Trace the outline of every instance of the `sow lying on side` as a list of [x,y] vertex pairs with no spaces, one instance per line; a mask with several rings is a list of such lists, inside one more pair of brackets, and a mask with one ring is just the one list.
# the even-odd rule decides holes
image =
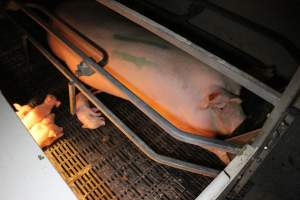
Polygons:
[[[176,127],[187,132],[207,137],[214,137],[218,134],[229,135],[242,123],[245,118],[243,111],[240,105],[241,101],[238,96],[240,91],[240,86],[189,55],[142,28],[102,7],[97,3],[92,1],[76,2],[72,1],[61,4],[56,11],[57,15],[108,52],[109,59],[105,69],[107,71]],[[48,39],[49,44],[54,53],[67,64],[71,71],[75,74],[77,70],[88,66],[83,66],[81,58],[65,45],[49,34]],[[80,80],[96,89],[128,100],[128,97],[101,75],[87,69],[89,76],[80,76]],[[63,35],[97,62],[101,60],[103,54],[70,32],[58,22],[53,21],[53,26],[60,31]],[[229,162],[227,156],[210,148],[225,162]]]

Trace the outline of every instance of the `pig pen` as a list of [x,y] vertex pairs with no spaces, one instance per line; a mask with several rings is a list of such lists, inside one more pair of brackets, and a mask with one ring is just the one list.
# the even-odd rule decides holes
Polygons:
[[[11,104],[17,102],[23,104],[30,102],[34,104],[40,103],[46,94],[51,93],[58,97],[62,102],[62,106],[55,110],[57,124],[64,128],[65,135],[54,144],[45,150],[47,156],[75,193],[79,199],[195,199],[214,179],[158,164],[148,158],[140,151],[108,120],[106,126],[93,131],[82,129],[77,119],[69,113],[68,81],[30,45],[28,53],[24,47],[26,43],[23,32],[4,16],[0,22],[8,29],[1,31],[1,55],[0,59],[1,65],[1,72],[6,75],[1,81],[1,89],[4,95]],[[158,153],[221,170],[225,167],[214,155],[202,148],[180,142],[171,137],[135,107],[130,103],[109,95],[102,94],[97,96],[107,106],[150,146]],[[236,135],[261,127],[267,115],[273,107],[244,88],[241,95],[244,100],[243,107],[248,118],[244,124],[236,131]],[[19,13],[13,15],[31,30],[39,30],[39,28],[23,15]],[[237,194],[233,190],[225,199],[241,199],[248,187]],[[36,31],[31,33],[45,43],[45,34]]]

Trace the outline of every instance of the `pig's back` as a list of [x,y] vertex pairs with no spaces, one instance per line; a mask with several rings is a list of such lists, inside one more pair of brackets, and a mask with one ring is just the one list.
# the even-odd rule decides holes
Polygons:
[[222,76],[184,52],[178,49],[151,33],[102,7],[97,2],[73,2],[71,3],[65,3],[58,8],[57,13],[60,17],[90,39],[106,50],[109,56],[109,60],[108,64],[105,68],[109,71],[120,81],[141,97],[147,102],[154,102],[155,106],[169,114],[174,116],[184,122],[194,116],[205,91],[213,86],[223,88],[235,93],[239,93],[239,86]]

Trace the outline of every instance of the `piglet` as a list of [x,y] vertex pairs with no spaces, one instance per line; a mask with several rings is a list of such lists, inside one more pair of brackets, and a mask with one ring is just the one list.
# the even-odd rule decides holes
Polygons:
[[22,106],[16,103],[13,104],[13,105],[17,111],[16,113],[19,118],[22,119],[34,108],[29,105],[24,105]]
[[42,120],[48,115],[49,115],[51,111],[54,106],[58,108],[61,103],[61,102],[57,100],[55,96],[51,95],[47,95],[43,103],[37,106],[30,111],[22,120],[23,123],[27,128],[28,129],[32,128],[34,125]]
[[82,128],[95,129],[100,128],[98,127],[103,126],[105,125],[105,121],[103,117],[101,117],[101,114],[97,108],[90,108],[90,106],[87,98],[81,93],[80,93],[76,95],[76,113],[77,117],[82,124]]
[[62,136],[63,136],[63,128],[56,125],[54,122],[55,115],[54,114],[50,114],[40,122],[34,125],[29,131],[32,136],[41,148],[43,148],[50,145],[56,140]]

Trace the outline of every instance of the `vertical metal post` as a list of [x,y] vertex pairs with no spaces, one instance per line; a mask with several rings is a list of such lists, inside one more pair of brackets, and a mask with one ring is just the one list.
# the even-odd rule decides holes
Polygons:
[[76,107],[75,102],[76,104],[76,99],[75,95],[76,89],[73,82],[72,81],[68,83],[69,96],[70,112],[73,115],[75,115],[76,111]]

